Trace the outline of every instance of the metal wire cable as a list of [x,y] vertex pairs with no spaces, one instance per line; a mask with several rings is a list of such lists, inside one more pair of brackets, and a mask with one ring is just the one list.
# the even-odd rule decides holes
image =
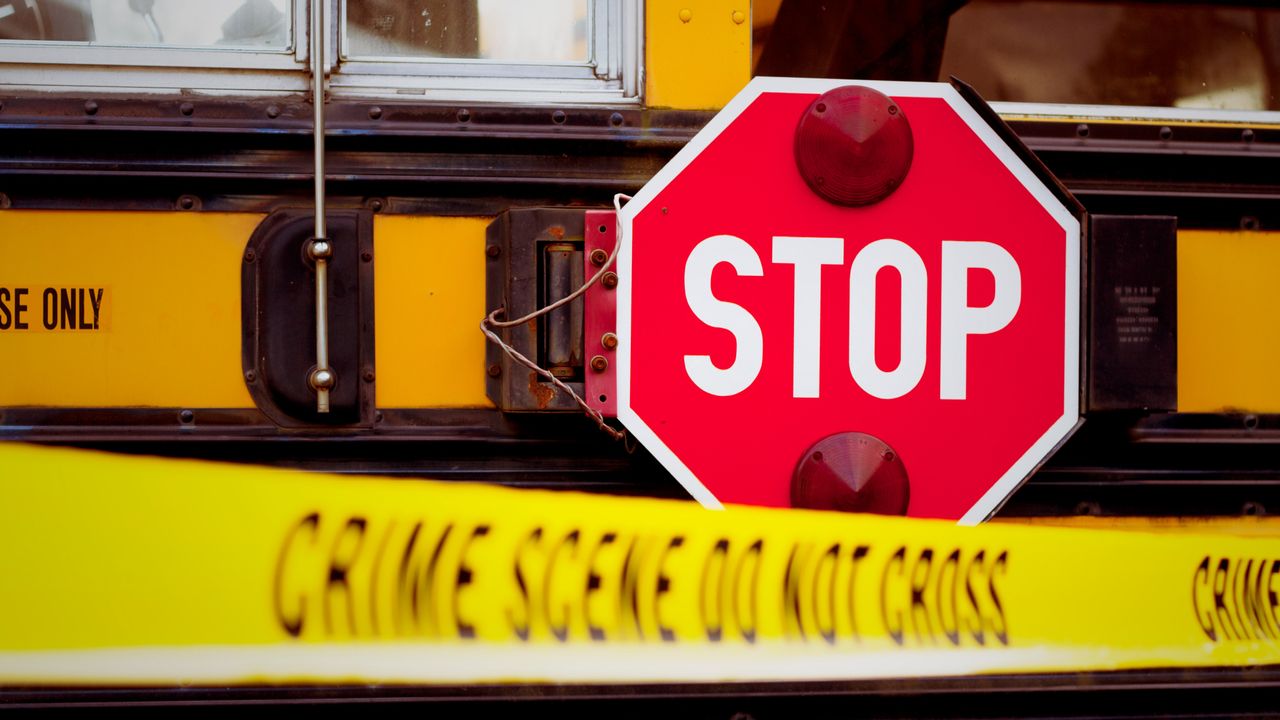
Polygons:
[[[600,412],[591,406],[568,385],[505,342],[492,330],[519,326],[564,306],[580,297],[601,280],[613,265],[624,241],[621,225],[617,228],[615,245],[607,260],[594,275],[575,291],[557,301],[514,320],[499,320],[498,316],[505,313],[505,307],[496,308],[481,321],[480,328],[487,338],[496,344],[511,358],[549,380],[555,386],[569,395],[584,412],[596,422],[600,429],[616,440],[624,440],[628,436],[625,432],[609,426]],[[622,200],[631,200],[630,196],[619,193],[613,197],[614,210],[620,213]]]

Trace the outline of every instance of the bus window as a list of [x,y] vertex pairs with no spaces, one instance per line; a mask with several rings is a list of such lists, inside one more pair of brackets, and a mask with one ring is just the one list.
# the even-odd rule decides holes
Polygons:
[[196,3],[183,0],[0,0],[0,41],[21,42],[70,42],[119,47],[242,48],[287,50],[292,44],[291,0],[206,0]]
[[639,102],[639,90],[643,4],[637,0],[408,0],[343,0],[339,44],[340,63],[330,82],[334,95],[417,95],[433,100],[602,103]]
[[1065,103],[1240,110],[1280,110],[1276,86],[1280,69],[1280,12],[1274,9],[1168,3],[973,0],[950,16],[939,79],[955,76],[971,84],[990,101]]
[[[807,0],[761,0],[753,5],[755,75],[926,81],[946,81],[953,76],[973,86],[989,102],[1080,106],[1060,113],[1107,113],[1106,106],[1147,107],[1142,116],[1201,117],[1218,111],[1249,112],[1280,110],[1280,8],[1264,7],[1262,3],[1211,3],[1098,0],[864,0],[854,3],[825,3]],[[1025,105],[1020,108],[997,107],[1001,111],[1037,114],[1040,110]],[[1087,112],[1083,106],[1103,106]]]
[[0,0],[0,90],[132,91],[263,95],[306,92],[309,87],[309,32],[313,8],[324,7],[326,57],[331,70],[329,90],[333,97],[413,97],[427,101],[604,104],[639,104],[644,10],[639,0],[257,0]]
[[477,59],[514,62],[586,62],[590,60],[588,29],[589,3],[585,0],[526,0],[520,3],[511,3],[504,0],[470,0],[463,2],[449,2],[442,0],[419,0],[407,3],[396,0],[348,0],[345,9],[346,49],[349,57],[377,58],[446,58]]

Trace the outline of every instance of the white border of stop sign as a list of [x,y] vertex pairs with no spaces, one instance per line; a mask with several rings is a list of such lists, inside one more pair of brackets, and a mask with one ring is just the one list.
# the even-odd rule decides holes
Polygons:
[[725,106],[696,136],[623,207],[618,219],[623,241],[617,260],[620,282],[617,289],[618,333],[621,341],[617,349],[618,417],[630,432],[667,468],[694,498],[707,507],[718,509],[723,505],[631,407],[631,285],[633,220],[646,207],[762,93],[787,93],[817,95],[851,83],[866,86],[892,97],[938,98],[943,100],[1063,229],[1066,237],[1064,344],[1063,413],[960,519],[961,524],[976,524],[986,519],[1071,432],[1079,420],[1080,374],[1080,223],[1073,214],[980,116],[951,85],[943,83],[920,83],[757,77]]

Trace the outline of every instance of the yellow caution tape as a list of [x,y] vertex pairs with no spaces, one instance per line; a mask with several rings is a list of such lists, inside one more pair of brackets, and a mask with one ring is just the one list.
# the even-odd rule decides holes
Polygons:
[[281,471],[0,444],[0,683],[149,684],[312,681],[469,683],[509,681],[615,682],[831,679],[1280,663],[1280,539],[994,525],[965,529],[943,522],[736,507],[713,513],[690,503],[377,479],[334,478]]

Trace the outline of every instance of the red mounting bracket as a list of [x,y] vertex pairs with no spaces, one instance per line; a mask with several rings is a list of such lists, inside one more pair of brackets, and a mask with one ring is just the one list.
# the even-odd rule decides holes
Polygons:
[[[589,288],[584,297],[583,333],[584,353],[585,398],[588,404],[606,417],[617,417],[616,391],[617,387],[616,348],[619,340],[616,334],[617,302],[617,281],[616,267],[611,267],[601,281]],[[614,251],[616,244],[616,213],[612,210],[590,210],[585,212],[584,253],[584,277],[589,278],[596,274]]]

